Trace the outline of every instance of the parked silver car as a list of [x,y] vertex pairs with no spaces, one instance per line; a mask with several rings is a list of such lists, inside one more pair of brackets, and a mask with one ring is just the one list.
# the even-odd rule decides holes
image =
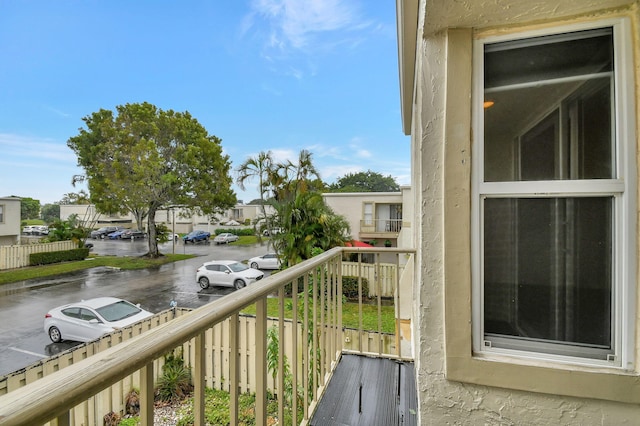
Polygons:
[[227,244],[231,242],[238,241],[239,239],[240,238],[236,235],[231,233],[222,233],[218,235],[213,240],[215,244]]

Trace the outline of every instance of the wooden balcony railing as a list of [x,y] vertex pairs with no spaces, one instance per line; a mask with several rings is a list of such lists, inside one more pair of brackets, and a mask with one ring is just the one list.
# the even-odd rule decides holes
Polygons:
[[[281,395],[285,388],[284,364],[288,359],[293,389],[291,407],[303,406],[301,418],[295,409],[291,410],[292,424],[305,424],[311,416],[346,345],[351,352],[369,353],[400,358],[400,283],[407,280],[399,275],[414,273],[404,266],[415,250],[409,249],[336,248],[288,269],[274,274],[263,280],[151,329],[0,396],[0,425],[39,425],[47,423],[61,425],[102,425],[103,412],[88,413],[76,408],[86,405],[87,400],[108,389],[111,400],[120,399],[113,390],[125,378],[134,375],[138,378],[140,391],[140,420],[142,425],[152,425],[154,405],[154,368],[158,369],[158,360],[176,348],[189,347],[189,363],[192,370],[195,425],[204,425],[205,386],[213,387],[213,382],[227,389],[230,395],[230,417],[232,426],[238,423],[238,399],[241,391],[251,388],[256,394],[255,413],[257,425],[267,425],[267,392]],[[382,252],[388,258],[395,255],[396,263],[395,291],[393,295],[396,317],[393,344],[384,346],[381,308],[384,302],[379,288],[374,299],[378,314],[377,330],[372,330],[378,341],[370,342],[372,336],[363,329],[362,315],[363,299],[362,279],[358,279],[359,326],[347,333],[343,330],[342,259],[346,253],[373,253],[379,261]],[[267,369],[267,322],[276,324],[280,342],[287,341],[293,350],[286,354],[284,344],[279,345],[277,377],[273,379]],[[213,354],[214,327],[225,327],[227,356]],[[252,330],[241,330],[249,323],[240,320],[241,311],[255,304],[255,319]],[[278,298],[279,311],[277,318],[267,318],[267,298]],[[285,290],[288,285],[299,290],[291,292],[292,318],[285,318]],[[285,397],[279,397],[278,418],[285,419]],[[250,386],[240,378],[250,373],[254,380]],[[248,366],[244,360],[250,358],[254,361]]]

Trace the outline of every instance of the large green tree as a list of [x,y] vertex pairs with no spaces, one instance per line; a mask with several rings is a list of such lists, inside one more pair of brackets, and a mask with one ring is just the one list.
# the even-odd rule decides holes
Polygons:
[[147,102],[117,106],[115,111],[102,109],[84,118],[86,128],[81,128],[79,135],[69,138],[68,145],[77,155],[79,164],[86,173],[80,179],[87,181],[91,199],[101,213],[122,213],[131,212],[140,224],[146,217],[147,223],[149,251],[146,256],[159,257],[155,216],[156,210],[172,205],[179,205],[205,215],[219,213],[234,205],[237,199],[231,188],[230,166],[229,157],[222,154],[221,139],[209,134],[201,124],[187,112],[164,111]]
[[21,197],[21,220],[34,219],[39,218],[40,214],[40,201],[27,197]]
[[42,218],[45,223],[50,224],[55,221],[60,219],[60,204],[46,204],[42,206],[41,213]]
[[400,190],[400,187],[392,176],[383,176],[382,174],[369,170],[365,172],[349,173],[342,177],[337,179],[335,183],[328,185],[329,192],[396,192]]
[[90,196],[85,190],[81,190],[77,193],[68,193],[63,196],[62,200],[60,200],[59,204],[66,205],[78,204],[77,205],[91,204]]

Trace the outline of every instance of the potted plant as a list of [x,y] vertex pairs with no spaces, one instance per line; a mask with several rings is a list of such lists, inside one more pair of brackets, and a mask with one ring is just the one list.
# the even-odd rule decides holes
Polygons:
[[388,238],[386,241],[385,239],[384,246],[387,247],[391,247],[391,242]]
[[370,245],[375,246],[376,246],[377,242],[377,240],[373,239],[374,240],[370,240],[369,243]]

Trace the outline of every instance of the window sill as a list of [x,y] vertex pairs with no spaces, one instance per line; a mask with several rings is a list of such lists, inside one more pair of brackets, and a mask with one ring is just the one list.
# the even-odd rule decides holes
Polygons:
[[640,375],[620,368],[594,367],[533,359],[526,359],[492,354],[482,356],[447,356],[446,379],[454,381],[510,389],[583,398],[591,398],[636,404],[640,404]]

